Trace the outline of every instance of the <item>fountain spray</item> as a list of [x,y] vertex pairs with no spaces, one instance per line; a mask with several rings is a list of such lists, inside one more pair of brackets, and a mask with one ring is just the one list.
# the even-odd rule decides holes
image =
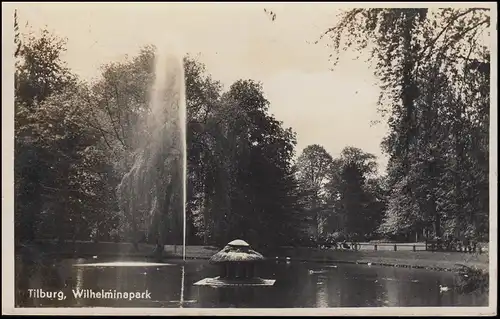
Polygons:
[[187,227],[186,212],[187,190],[187,145],[186,141],[187,133],[186,125],[187,120],[185,82],[183,56],[177,45],[179,41],[167,41],[165,46],[157,47],[154,68],[154,81],[150,92],[149,113],[144,122],[138,124],[135,136],[137,143],[137,155],[131,170],[123,178],[118,188],[120,206],[128,216],[134,217],[143,208],[147,206],[149,226],[158,239],[157,248],[163,250],[163,238],[165,238],[165,223],[171,221],[173,216],[178,221],[178,215],[171,216],[173,208],[181,205],[172,205],[175,200],[182,200],[182,238],[183,245],[182,260],[186,259],[186,233]]

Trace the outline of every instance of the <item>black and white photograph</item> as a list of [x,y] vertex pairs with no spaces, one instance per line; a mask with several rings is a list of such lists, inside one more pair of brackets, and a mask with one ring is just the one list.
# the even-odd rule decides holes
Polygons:
[[211,315],[450,315],[497,315],[497,4],[493,2],[288,2],[2,2],[2,314]]

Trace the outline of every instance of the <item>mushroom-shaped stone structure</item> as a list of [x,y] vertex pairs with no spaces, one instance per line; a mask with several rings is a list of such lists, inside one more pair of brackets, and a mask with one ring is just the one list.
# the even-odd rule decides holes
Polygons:
[[220,273],[218,277],[214,278],[206,278],[194,284],[197,285],[203,285],[223,287],[226,286],[242,286],[246,285],[255,286],[272,286],[276,280],[268,279],[263,279],[255,276],[255,265],[265,259],[261,254],[252,249],[248,243],[240,239],[236,239],[227,244],[222,250],[218,252],[210,258],[209,263],[214,264],[219,266]]
[[242,240],[236,239],[227,244],[223,249],[210,258],[209,263],[214,264],[218,264],[220,267],[220,279],[250,279],[254,278],[254,267],[257,262],[264,260],[264,257],[259,253],[252,249],[249,244]]

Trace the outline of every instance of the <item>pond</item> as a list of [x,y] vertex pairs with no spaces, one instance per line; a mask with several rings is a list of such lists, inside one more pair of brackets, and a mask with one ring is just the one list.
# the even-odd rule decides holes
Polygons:
[[[241,308],[279,308],[364,307],[473,306],[488,306],[488,294],[472,294],[462,295],[452,289],[444,292],[439,286],[454,287],[454,277],[452,273],[415,269],[347,264],[327,264],[307,262],[280,262],[268,261],[256,269],[258,275],[263,278],[276,280],[275,285],[268,287],[234,287],[214,288],[207,286],[195,286],[194,283],[207,277],[214,277],[218,275],[217,266],[209,265],[206,260],[189,260],[184,264],[180,261],[167,261],[169,264],[136,264],[137,260],[123,264],[118,267],[106,263],[116,261],[114,259],[60,259],[31,266],[16,262],[16,307],[128,307]],[[73,292],[90,292],[137,292],[144,293],[140,299],[104,299],[76,298]],[[45,293],[51,291],[62,291],[66,298],[40,298],[42,289]]]

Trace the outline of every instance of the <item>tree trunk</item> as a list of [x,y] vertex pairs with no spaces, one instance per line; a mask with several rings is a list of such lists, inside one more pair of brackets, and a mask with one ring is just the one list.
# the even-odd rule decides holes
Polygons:
[[138,237],[137,225],[133,216],[134,215],[132,212],[132,232],[131,236],[133,247],[135,251],[139,251],[138,243],[139,235]]
[[209,238],[209,234],[212,232],[211,225],[207,222],[210,218],[210,193],[208,189],[207,188],[207,182],[206,179],[203,188],[204,197],[203,202],[203,228],[204,232],[203,237],[203,241],[204,245],[208,245]]
[[414,67],[414,63],[411,51],[412,47],[411,43],[412,39],[412,19],[406,16],[405,15],[406,22],[403,26],[403,51],[404,59],[403,63],[402,86],[402,90],[401,95],[402,103],[405,113],[400,130],[404,139],[403,144],[403,150],[399,154],[403,159],[403,169],[405,173],[408,173],[410,165],[409,160],[409,155],[415,135],[414,126],[414,109],[415,87],[412,75],[412,72]]
[[434,222],[434,232],[436,237],[441,237],[441,219],[439,215],[438,214],[434,214],[435,217]]

